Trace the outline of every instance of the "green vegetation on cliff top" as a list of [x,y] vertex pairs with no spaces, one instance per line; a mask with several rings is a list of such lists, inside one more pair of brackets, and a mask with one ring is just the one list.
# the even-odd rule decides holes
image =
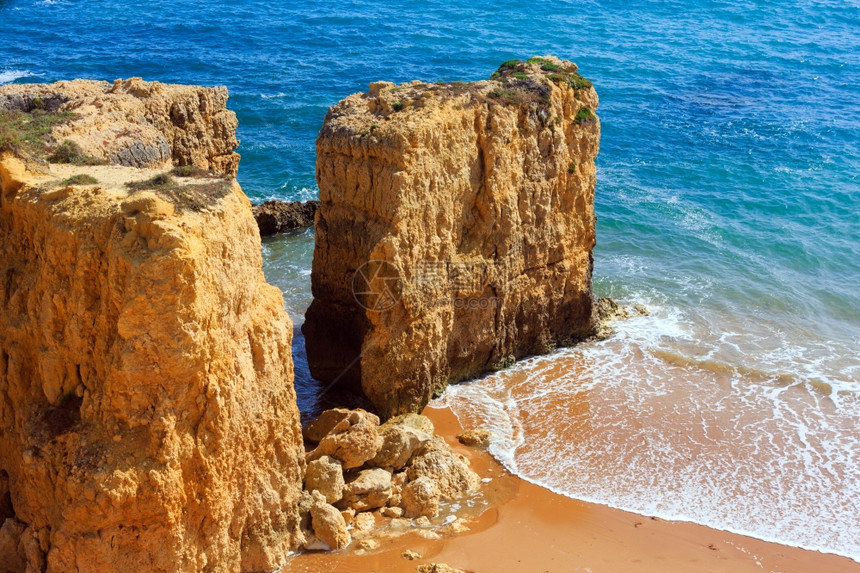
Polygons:
[[57,143],[50,134],[53,128],[79,118],[78,114],[71,112],[52,112],[37,108],[29,112],[17,110],[0,110],[0,152],[7,151],[54,163],[81,165],[99,165],[107,163],[106,161],[84,154],[79,145],[69,140]]
[[51,136],[51,131],[54,127],[76,119],[78,115],[71,112],[50,112],[36,109],[29,113],[16,110],[0,110],[0,151],[10,151],[34,156],[43,159],[53,152],[55,143]]

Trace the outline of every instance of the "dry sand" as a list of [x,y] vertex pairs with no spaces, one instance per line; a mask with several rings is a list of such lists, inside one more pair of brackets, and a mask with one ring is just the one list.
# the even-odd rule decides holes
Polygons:
[[[341,553],[302,554],[284,568],[283,572],[329,572],[334,573],[373,572],[414,573],[417,564],[436,562],[477,573],[659,572],[829,572],[860,573],[860,564],[845,558],[781,545],[688,523],[664,521],[560,496],[511,475],[486,453],[457,443],[455,436],[463,430],[451,410],[427,408],[424,413],[433,420],[437,431],[458,451],[468,456],[479,475],[493,477],[488,486],[496,504],[470,525],[470,532],[437,540],[429,540],[412,533],[386,542],[372,552],[356,555],[354,546]],[[408,549],[420,554],[423,559],[410,561],[400,555]]]

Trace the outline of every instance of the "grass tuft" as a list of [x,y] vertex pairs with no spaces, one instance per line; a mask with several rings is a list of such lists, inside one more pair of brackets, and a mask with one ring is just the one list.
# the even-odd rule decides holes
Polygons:
[[176,177],[185,178],[193,177],[197,178],[206,177],[213,177],[213,174],[205,170],[193,165],[185,165],[183,166],[178,166],[173,168],[170,173]]
[[575,89],[585,89],[593,87],[593,83],[576,72],[569,74],[568,83]]
[[94,177],[90,175],[86,174],[77,174],[62,181],[62,185],[93,185],[98,184],[98,180]]
[[577,123],[583,123],[593,121],[596,119],[596,115],[593,112],[589,107],[582,107],[577,113],[573,120]]
[[47,156],[47,160],[52,163],[82,165],[104,165],[106,162],[100,159],[84,154],[80,146],[76,143],[70,140],[64,140],[62,143],[55,147],[51,153]]
[[177,184],[169,173],[163,173],[155,176],[148,180],[126,183],[126,185],[129,189],[137,191],[142,190],[159,190],[167,187],[176,186]]

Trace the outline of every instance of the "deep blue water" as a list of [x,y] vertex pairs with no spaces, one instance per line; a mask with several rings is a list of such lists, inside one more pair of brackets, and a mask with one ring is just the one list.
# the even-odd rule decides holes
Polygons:
[[[648,305],[654,310],[642,336],[636,325],[621,334],[631,344],[611,351],[630,358],[599,375],[636,385],[643,371],[630,365],[642,354],[655,360],[644,368],[652,377],[675,380],[674,367],[686,372],[687,395],[696,396],[698,380],[714,375],[724,394],[702,393],[700,409],[742,393],[730,426],[748,436],[738,423],[754,410],[770,423],[762,430],[786,439],[772,456],[813,460],[773,477],[767,464],[733,480],[783,481],[792,503],[756,497],[762,520],[715,510],[698,514],[683,497],[659,507],[642,505],[620,492],[565,489],[527,464],[514,445],[498,446],[496,454],[521,475],[567,494],[640,511],[665,514],[796,544],[860,557],[860,546],[851,538],[860,514],[860,448],[852,432],[860,421],[860,5],[855,1],[522,2],[473,0],[314,2],[163,2],[0,0],[0,82],[46,82],[81,77],[109,80],[133,75],[159,81],[228,86],[240,123],[241,183],[251,198],[304,199],[314,197],[314,140],[328,106],[375,80],[469,80],[486,78],[504,59],[550,53],[576,62],[600,93],[602,134],[597,193],[598,237],[594,283],[599,294]],[[267,275],[284,289],[291,314],[298,321],[307,302],[311,235],[266,244]],[[651,494],[670,500],[670,484],[650,483]],[[457,390],[476,402],[481,386],[476,383]],[[809,393],[792,402],[782,398],[787,388]],[[843,489],[834,499],[815,492]],[[775,406],[761,414],[762,396]],[[796,493],[804,482],[813,485],[806,494]],[[457,403],[458,414],[468,417],[467,406]],[[310,384],[306,371],[299,371],[299,382]],[[571,468],[583,462],[571,451]],[[721,470],[704,464],[700,474]],[[559,462],[558,476],[571,469]],[[533,377],[548,375],[536,365]]]

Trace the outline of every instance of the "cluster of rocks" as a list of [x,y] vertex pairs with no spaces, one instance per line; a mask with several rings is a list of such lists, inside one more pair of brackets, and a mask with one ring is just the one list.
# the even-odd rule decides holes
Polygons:
[[432,422],[422,415],[408,414],[393,418],[381,425],[378,416],[363,410],[351,410],[338,408],[326,411],[302,430],[305,440],[315,447],[306,454],[307,465],[302,496],[299,504],[306,549],[337,550],[348,546],[354,537],[349,531],[360,532],[371,531],[386,519],[391,529],[409,530],[414,524],[429,525],[431,519],[438,516],[442,503],[455,501],[479,489],[480,477],[470,469],[465,457],[454,452],[442,437],[435,436]]

